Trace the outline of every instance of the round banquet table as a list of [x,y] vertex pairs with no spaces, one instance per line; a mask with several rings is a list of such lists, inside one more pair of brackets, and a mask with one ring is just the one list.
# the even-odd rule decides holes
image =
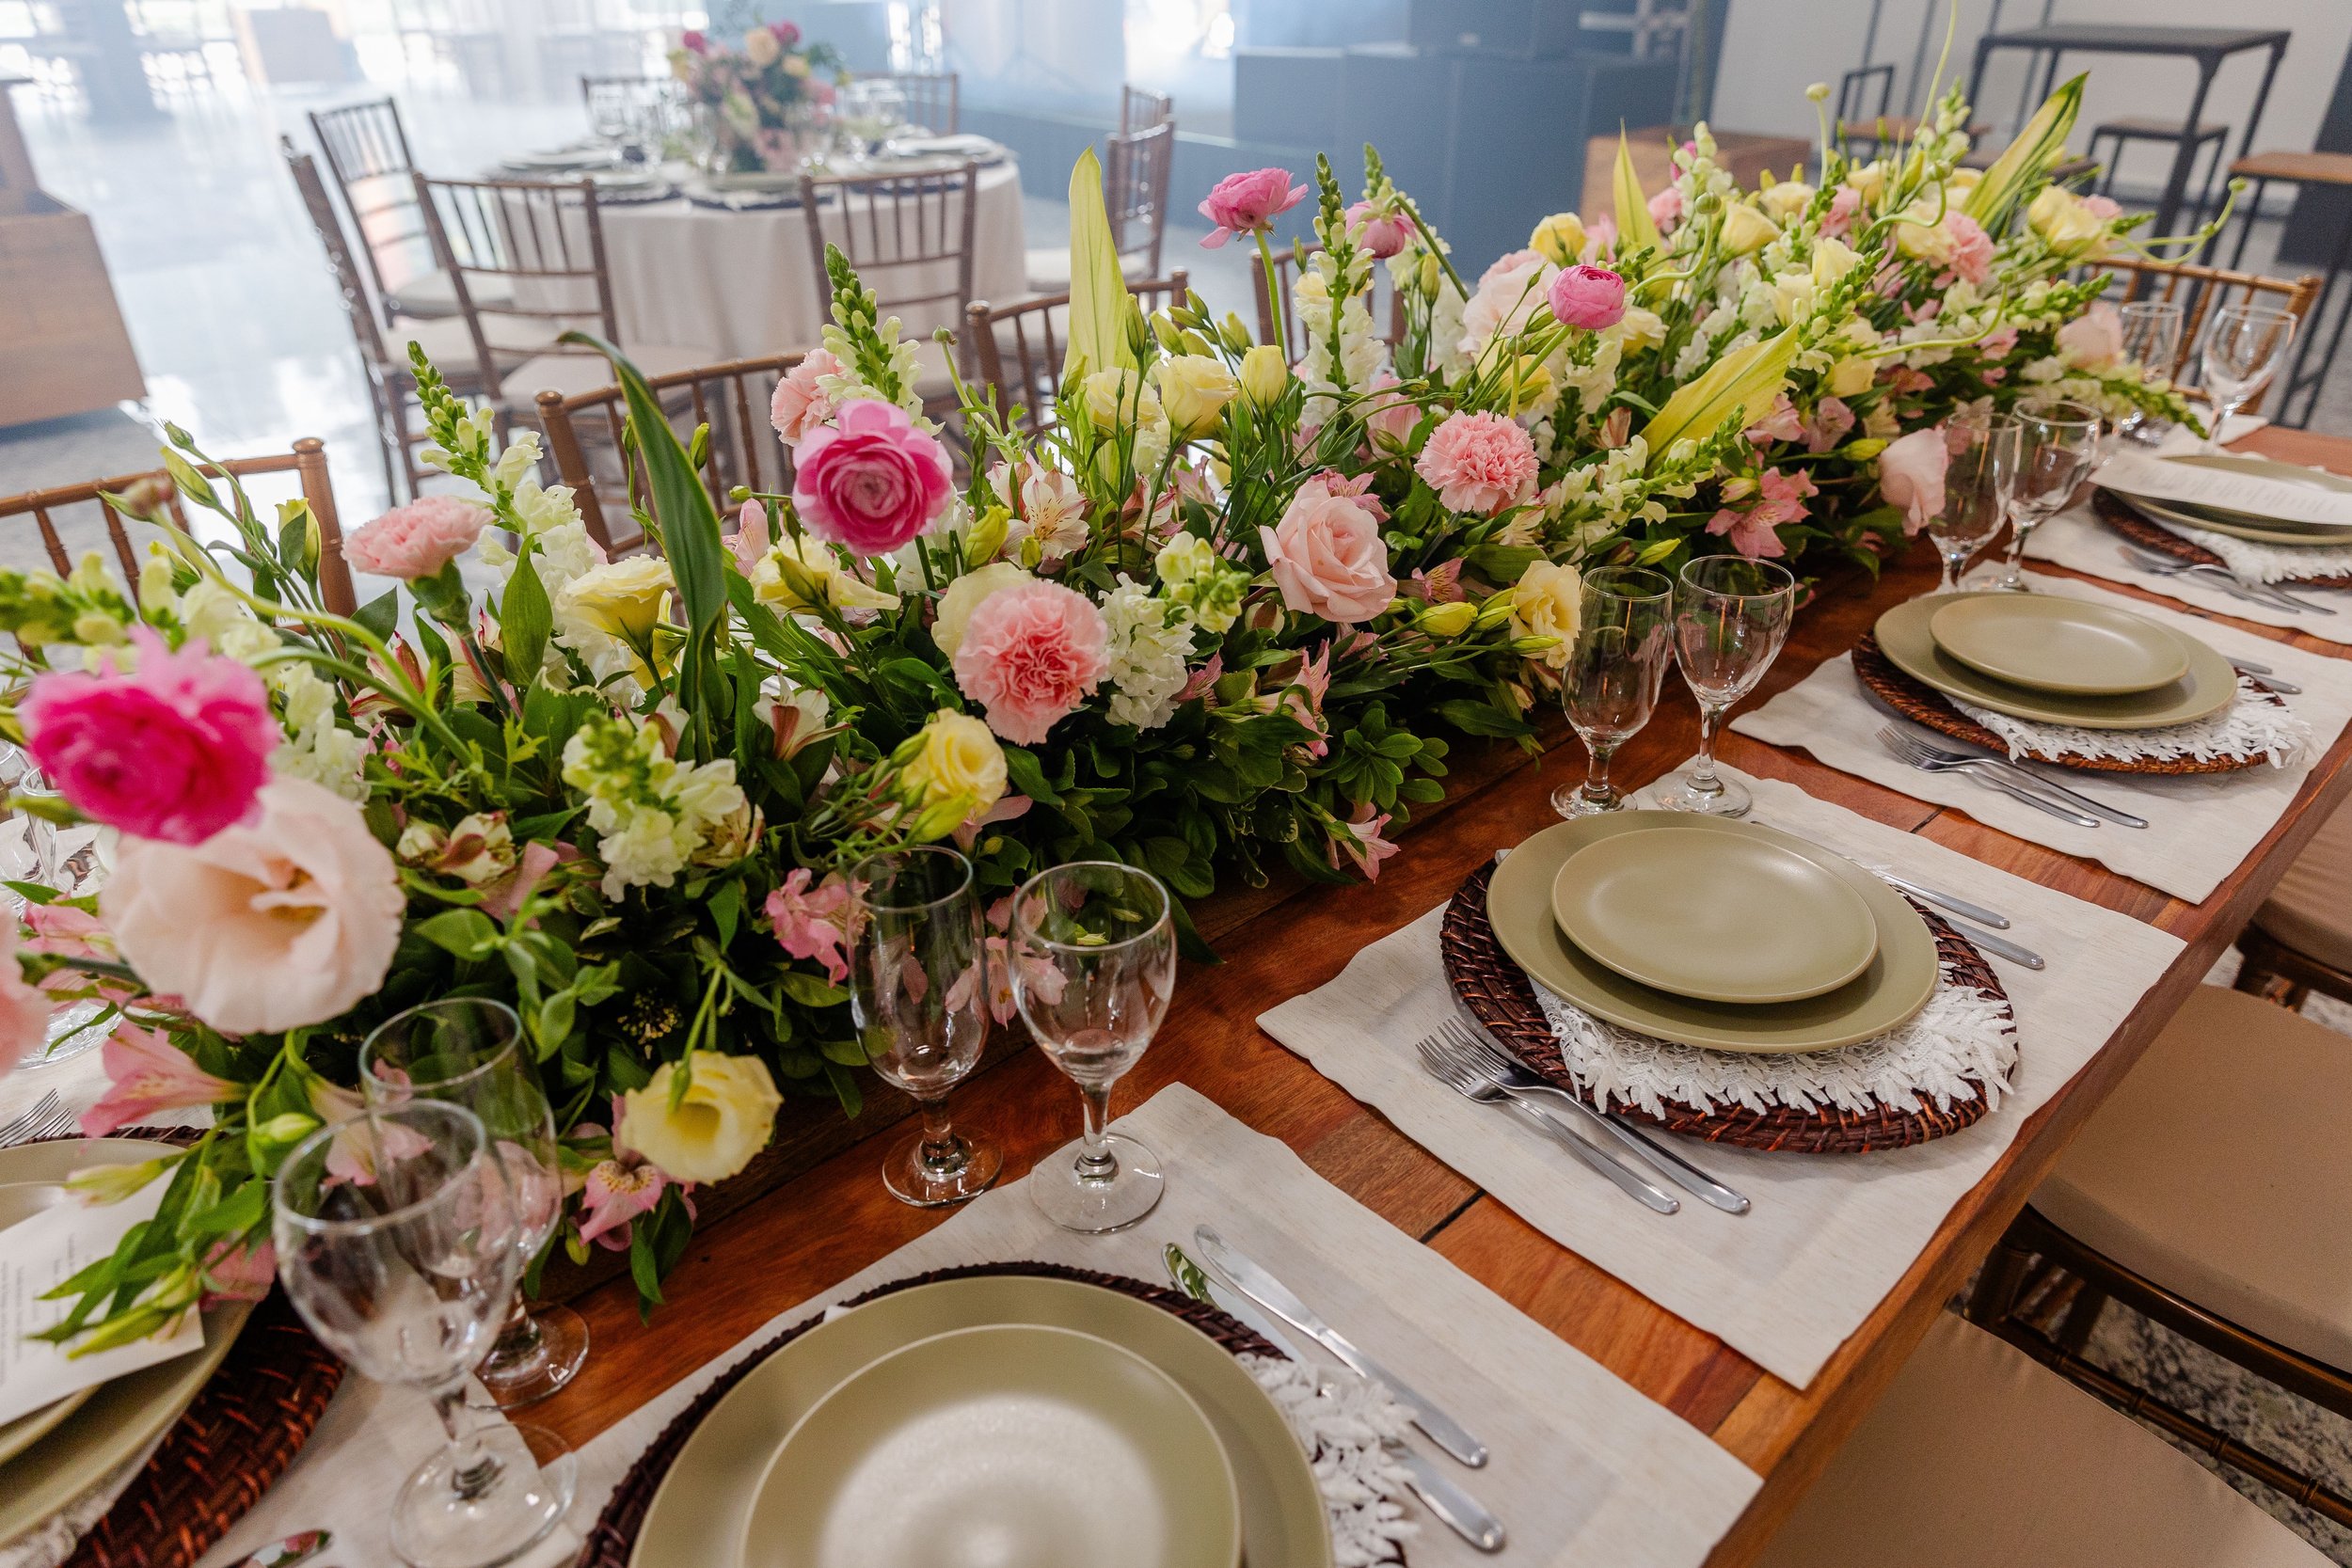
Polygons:
[[[645,204],[603,203],[599,211],[620,331],[625,342],[692,346],[723,360],[817,347],[824,321],[806,231],[807,216],[798,205],[741,210],[699,205],[678,197]],[[973,297],[1000,304],[1027,296],[1020,170],[1010,159],[979,168]],[[940,265],[935,278],[898,270],[875,280],[878,293],[925,293],[954,289],[952,263]],[[924,340],[936,325],[962,329],[950,303],[891,311],[906,317],[905,340]],[[827,236],[839,243],[836,216],[826,221]]]

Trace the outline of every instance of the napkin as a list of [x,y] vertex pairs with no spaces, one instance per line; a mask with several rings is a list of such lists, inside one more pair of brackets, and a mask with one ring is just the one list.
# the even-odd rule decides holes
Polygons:
[[162,1333],[103,1351],[70,1357],[66,1347],[29,1337],[63,1322],[72,1307],[71,1300],[44,1301],[40,1297],[83,1269],[108,1257],[131,1227],[153,1216],[169,1183],[156,1180],[119,1203],[89,1206],[72,1200],[45,1209],[0,1233],[0,1422],[10,1421],[83,1389],[203,1348],[203,1331],[196,1312],[185,1312]]

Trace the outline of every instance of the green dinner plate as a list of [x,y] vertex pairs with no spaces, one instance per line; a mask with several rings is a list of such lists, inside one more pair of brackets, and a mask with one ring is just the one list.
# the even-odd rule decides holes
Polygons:
[[1233,1474],[1206,1417],[1171,1378],[1131,1351],[1077,1330],[1015,1323],[955,1330],[901,1346],[850,1376],[811,1408],[774,1453],[744,1526],[740,1568],[939,1568],[948,1564],[1019,1563],[1027,1568],[1085,1568],[1114,1561],[1138,1568],[1234,1568],[1242,1547]]
[[2188,672],[2188,654],[2180,638],[2144,616],[2094,602],[2031,594],[1988,593],[1955,596],[1931,616],[1931,635],[1946,655],[1997,679],[2048,692],[2086,695],[2120,695],[2152,690],[2177,681]]
[[[1655,1037],[1731,1053],[1770,1053],[1827,1050],[1883,1035],[1912,1018],[1932,996],[1940,975],[1935,942],[1925,923],[1903,898],[1868,871],[1825,849],[1762,824],[1690,816],[1681,814],[1629,811],[1579,819],[1545,829],[1518,847],[1498,865],[1487,893],[1490,922],[1505,952],[1536,980],[1588,1014]],[[1876,929],[1877,952],[1861,974],[1836,990],[1809,998],[1772,1005],[1737,1005],[1677,996],[1628,978],[1583,952],[1562,932],[1551,908],[1551,890],[1568,856],[1606,838],[1667,830],[1692,831],[1733,837],[1749,834],[1789,850],[1832,872],[1868,905]]]
[[1560,927],[1581,951],[1632,980],[1680,996],[1727,1003],[1763,1004],[1797,1001],[1836,990],[1859,976],[1877,952],[1878,935],[1871,911],[1855,891],[1818,861],[1752,833],[1725,835],[1685,826],[1608,837],[1586,845],[1562,863],[1552,888],[1552,909]]
[[[251,1310],[251,1303],[226,1303],[203,1313],[204,1348],[104,1383],[53,1430],[0,1467],[0,1544],[5,1544],[70,1505],[135,1457],[179,1418],[229,1352]],[[51,1141],[0,1150],[0,1182],[61,1181],[75,1169],[102,1164],[138,1164],[165,1151],[151,1141],[125,1139]]]
[[764,1361],[719,1401],[688,1438],[647,1508],[631,1557],[631,1568],[718,1568],[731,1561],[770,1458],[807,1410],[845,1379],[895,1348],[940,1333],[988,1323],[1041,1323],[1080,1330],[1137,1354],[1175,1380],[1204,1412],[1235,1472],[1246,1560],[1252,1567],[1332,1568],[1331,1548],[1324,1507],[1313,1471],[1280,1413],[1232,1356],[1172,1314],[1117,1291],[1072,1280],[1009,1275],[982,1275],[919,1286],[888,1294],[808,1331]]
[[1942,693],[1996,712],[2037,722],[2106,730],[2154,729],[2193,722],[2226,709],[2237,695],[2237,676],[2226,658],[2199,640],[2177,638],[2188,657],[2188,673],[2179,679],[2148,691],[2122,695],[2091,696],[2039,691],[1991,677],[1953,657],[1937,644],[1932,629],[1934,615],[1947,605],[1973,594],[1929,594],[1890,608],[1875,623],[1874,635],[1883,653],[1901,671]]
[[[2301,522],[2228,509],[2180,504],[2117,491],[2133,506],[2159,521],[2205,530],[2262,543],[2296,546],[2345,546],[2352,543],[2352,527]],[[2352,490],[2352,479],[2269,459],[2238,454],[2197,454],[2169,459],[2174,462],[2230,470],[2311,488],[2341,493]]]

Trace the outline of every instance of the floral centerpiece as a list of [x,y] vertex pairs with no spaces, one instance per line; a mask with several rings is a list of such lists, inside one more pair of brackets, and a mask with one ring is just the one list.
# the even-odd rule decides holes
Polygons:
[[710,143],[710,168],[719,173],[793,172],[813,149],[843,67],[838,54],[830,43],[805,44],[797,24],[787,21],[748,25],[737,49],[722,48],[701,30],[687,30],[670,55],[671,71],[683,87]]

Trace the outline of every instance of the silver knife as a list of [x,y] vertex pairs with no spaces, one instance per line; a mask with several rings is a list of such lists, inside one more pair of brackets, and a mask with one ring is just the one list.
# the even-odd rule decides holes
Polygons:
[[1979,947],[2037,972],[2045,968],[2045,961],[2042,956],[2032,950],[1996,935],[1955,923],[1954,929],[1962,936]]
[[1883,871],[1878,874],[1888,884],[1923,901],[1995,929],[2008,929],[2011,924],[2007,916],[1947,893],[1924,886],[1898,874]]
[[2005,757],[1994,756],[1987,759],[2000,768],[2038,787],[2048,791],[2062,800],[2127,827],[2144,829],[2149,827],[2148,820],[2137,816],[2106,804],[2080,791],[2072,788],[2042,772],[2029,769]]
[[[1502,1525],[1484,1505],[1438,1471],[1432,1462],[1407,1444],[1391,1438],[1387,1447],[1407,1471],[1408,1483],[1433,1513],[1481,1552],[1500,1551],[1506,1540]],[[1291,1361],[1306,1364],[1306,1353],[1252,1302],[1202,1269],[1175,1243],[1166,1244],[1163,1255],[1168,1277],[1178,1290],[1192,1298],[1209,1303],[1262,1337]]]
[[322,1529],[314,1529],[298,1533],[257,1551],[239,1564],[236,1568],[293,1568],[324,1551],[332,1542],[331,1532]]
[[1335,1330],[1263,1267],[1232,1248],[1211,1226],[1197,1226],[1194,1238],[1207,1260],[1226,1275],[1239,1291],[1310,1337],[1360,1374],[1383,1384],[1406,1407],[1416,1424],[1447,1453],[1469,1466],[1484,1465],[1489,1456],[1486,1448],[1422,1394]]

